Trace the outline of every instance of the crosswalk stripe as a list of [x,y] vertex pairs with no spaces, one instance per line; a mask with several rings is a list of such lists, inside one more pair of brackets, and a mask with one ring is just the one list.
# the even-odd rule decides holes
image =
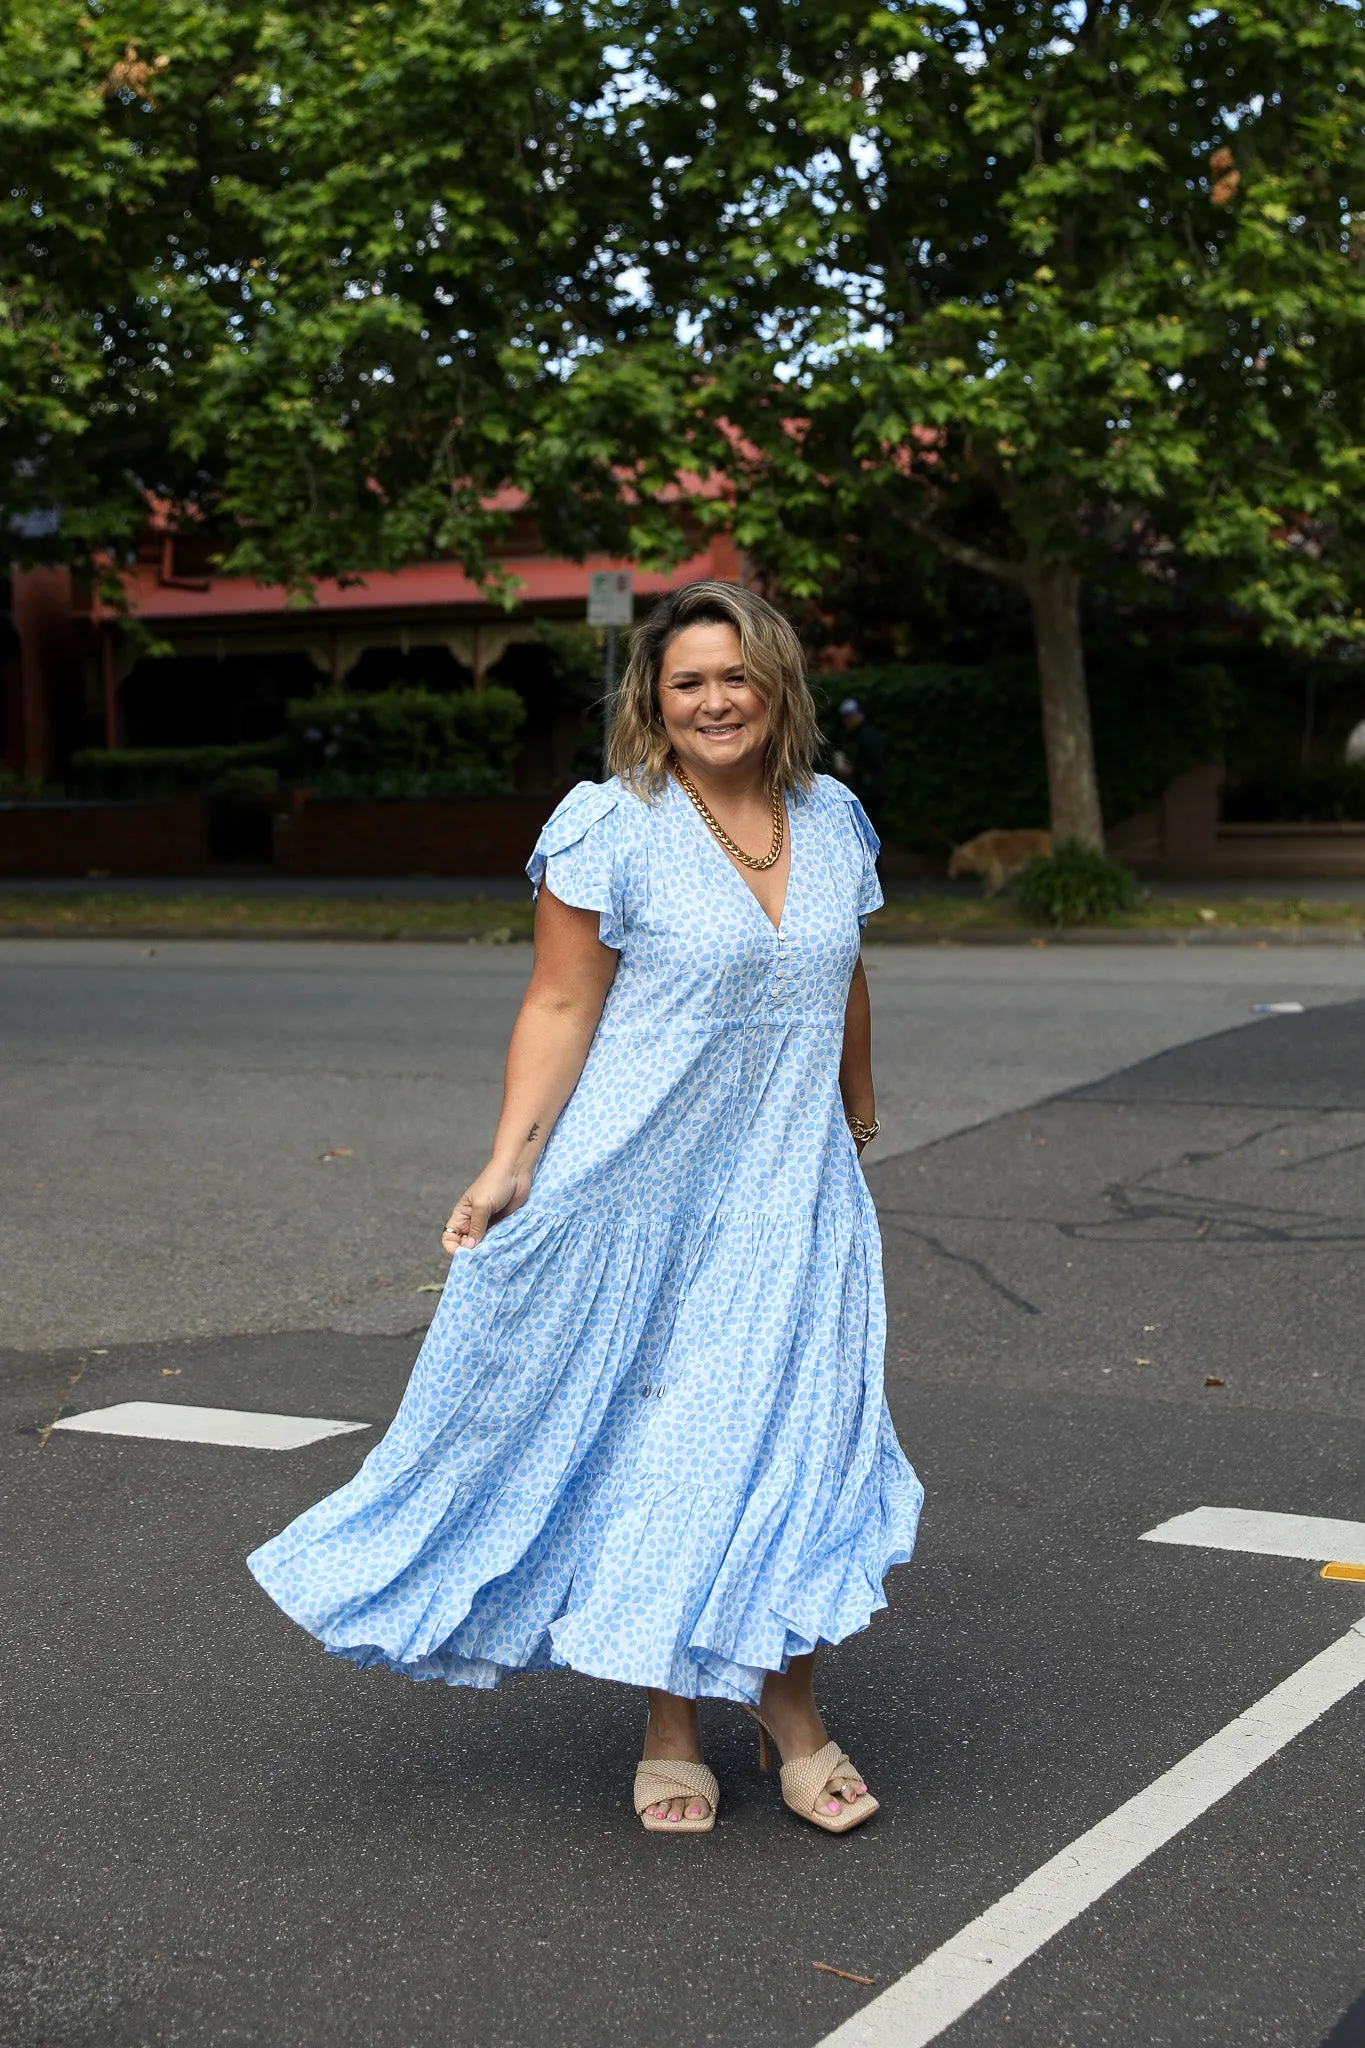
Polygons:
[[293,1450],[323,1439],[368,1429],[371,1425],[364,1422],[247,1411],[164,1402],[134,1400],[61,1418],[53,1426],[53,1430],[268,1450]]

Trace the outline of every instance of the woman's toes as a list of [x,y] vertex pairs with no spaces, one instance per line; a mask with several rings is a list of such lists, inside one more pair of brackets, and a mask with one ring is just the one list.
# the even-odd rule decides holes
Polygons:
[[701,1802],[693,1802],[687,1809],[686,1817],[690,1819],[698,1819],[704,1817],[707,1809]]

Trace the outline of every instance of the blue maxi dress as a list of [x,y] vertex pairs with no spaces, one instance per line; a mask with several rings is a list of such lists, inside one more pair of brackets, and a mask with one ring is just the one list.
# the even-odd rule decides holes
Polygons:
[[550,816],[527,868],[534,886],[599,915],[600,936],[620,959],[582,1075],[547,1144],[527,1203],[454,1260],[396,1419],[355,1477],[251,1555],[250,1570],[273,1599],[332,1653],[420,1678],[490,1687],[510,1670],[559,1666],[633,1685],[756,1703],[767,1671],[862,1628],[884,1604],[883,1575],[912,1552],[923,1491],[898,1444],[883,1396],[884,1307],[877,1219],[842,1111],[838,1082],[845,1004],[863,920],[880,902],[874,829],[846,786],[821,775],[807,794],[789,793],[790,884],[778,929],[674,780],[651,802],[616,781],[578,784]]

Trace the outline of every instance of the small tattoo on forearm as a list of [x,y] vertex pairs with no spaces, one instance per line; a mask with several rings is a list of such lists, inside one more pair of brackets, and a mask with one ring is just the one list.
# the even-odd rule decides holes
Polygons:
[[527,1142],[534,1140],[539,1132],[540,1126],[538,1121],[533,1122],[528,1133],[528,1137]]

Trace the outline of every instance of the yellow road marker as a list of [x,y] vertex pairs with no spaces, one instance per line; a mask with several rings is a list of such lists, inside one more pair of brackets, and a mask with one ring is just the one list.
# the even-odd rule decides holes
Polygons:
[[1342,1562],[1328,1562],[1321,1568],[1320,1577],[1331,1580],[1365,1581],[1365,1564]]

